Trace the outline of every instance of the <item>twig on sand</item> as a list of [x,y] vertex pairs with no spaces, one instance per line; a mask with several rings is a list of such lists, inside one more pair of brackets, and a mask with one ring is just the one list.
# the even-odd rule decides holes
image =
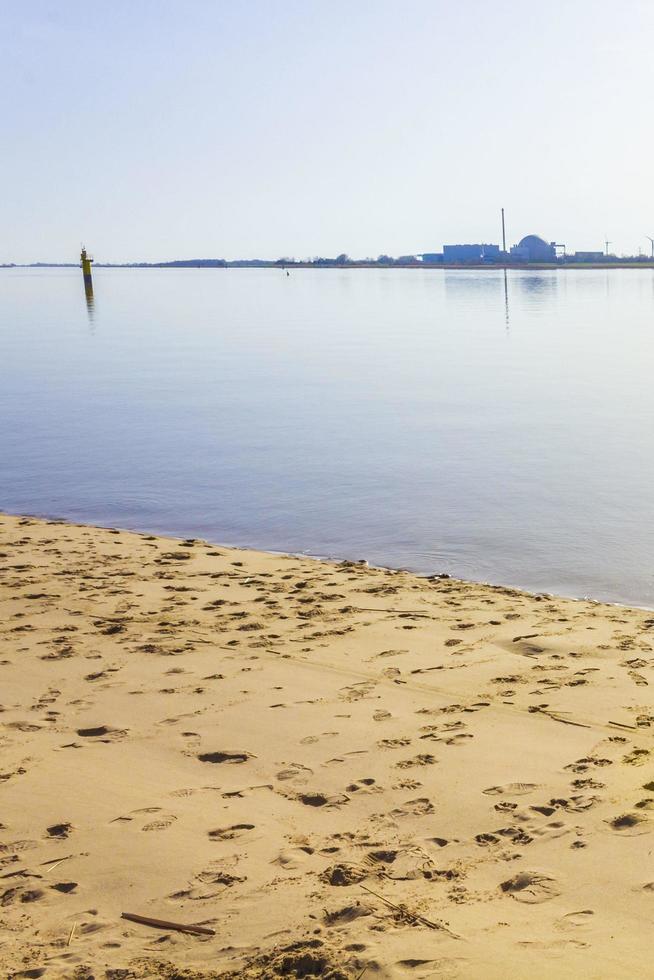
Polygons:
[[631,725],[610,720],[609,719],[608,724],[610,725],[628,729],[633,730],[638,730],[638,726]]
[[75,922],[72,926],[68,937],[66,945],[70,946],[72,940],[77,927],[77,923]]
[[551,710],[547,710],[538,706],[531,706],[527,710],[533,714],[541,714],[557,722],[577,727],[590,728],[593,726],[564,717],[562,713]]
[[69,855],[59,859],[52,863],[50,861],[42,862],[41,865],[42,866],[46,864],[51,864],[51,866],[45,869],[44,873],[47,874],[52,871],[62,863],[76,856],[77,855]]
[[546,711],[544,713],[553,720],[564,724],[571,725],[577,727],[587,728],[591,728],[592,726],[581,722],[575,721],[571,719],[563,717],[558,713]]
[[19,869],[0,875],[0,880],[16,877],[27,878],[36,878],[41,880],[42,876],[38,874],[33,874],[26,869]]
[[164,920],[123,912],[121,918],[141,924],[150,926],[156,928],[175,930],[181,932],[199,935],[204,935],[215,936],[215,930],[199,925],[190,925]]
[[368,966],[365,966],[362,971],[358,974],[355,980],[361,980],[368,969]]
[[391,609],[375,607],[351,607],[353,612],[374,612],[398,614],[403,614],[422,617],[423,618],[432,618],[429,613],[427,613],[422,610]]
[[453,932],[446,926],[442,923],[436,923],[419,914],[412,912],[402,905],[397,905],[366,886],[360,884],[360,887],[400,913],[400,914],[425,925],[432,929],[444,931],[453,938],[460,939],[461,937]]

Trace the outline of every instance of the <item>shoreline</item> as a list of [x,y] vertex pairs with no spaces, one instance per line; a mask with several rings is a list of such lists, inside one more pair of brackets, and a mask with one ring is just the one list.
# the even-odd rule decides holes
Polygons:
[[[539,597],[592,604],[650,612],[654,612],[654,606],[625,601],[603,599],[585,595],[576,595],[558,591],[528,589],[520,584],[496,582],[480,579],[466,579],[446,571],[434,572],[420,572],[408,566],[397,566],[372,563],[366,558],[354,559],[315,553],[265,549],[227,542],[202,539],[210,546],[259,555],[267,555],[282,558],[295,558],[302,560],[314,561],[329,565],[337,565],[346,562],[392,573],[406,573],[425,580],[444,578],[456,583],[473,587],[477,586],[500,590],[511,590],[531,598]],[[164,534],[148,529],[80,522],[68,518],[43,514],[17,514],[0,509],[0,519],[4,516],[28,519],[68,525],[74,527],[113,531],[117,530],[126,534],[151,535],[172,542],[186,540],[182,534]]]
[[[300,263],[281,265],[275,262],[252,265],[247,264],[211,265],[156,263],[143,265],[139,264],[129,264],[94,263],[94,269],[113,269],[139,271],[159,270],[182,271],[186,270],[207,271],[227,271],[232,269],[256,271],[261,269],[294,270],[307,269],[340,271],[370,269],[388,270],[401,269],[420,269],[429,271],[467,270],[474,271],[522,271],[526,272],[552,270],[605,270],[618,269],[627,270],[654,269],[654,260],[639,261],[542,263],[424,263],[386,264],[355,262],[345,265]],[[0,269],[59,269],[63,268],[78,269],[79,265],[71,263],[0,264]]]
[[[477,980],[518,976],[610,979],[646,974],[650,956],[647,931],[654,891],[649,855],[654,793],[651,775],[653,721],[647,688],[654,682],[654,619],[644,610],[344,562],[262,552],[49,519],[0,514],[0,679],[0,777],[3,795],[0,859],[4,929],[0,954],[10,977],[143,979],[187,974],[194,980],[318,976],[352,980],[364,971],[384,980],[440,976]],[[124,921],[122,912],[209,929],[201,937]]]

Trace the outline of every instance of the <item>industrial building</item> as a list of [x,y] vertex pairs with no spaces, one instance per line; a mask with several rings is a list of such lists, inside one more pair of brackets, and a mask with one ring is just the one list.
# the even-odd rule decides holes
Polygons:
[[500,259],[500,250],[499,245],[487,244],[458,244],[456,245],[444,245],[443,250],[443,263],[448,264],[490,262],[498,262]]
[[518,244],[510,249],[510,258],[514,261],[522,261],[532,263],[548,263],[555,262],[557,257],[556,252],[556,244],[553,242],[548,243],[538,235],[528,235],[522,239]]
[[[507,252],[498,245],[485,243],[444,245],[442,253],[422,253],[419,257],[426,264],[463,265],[502,264],[551,264],[565,261],[565,246],[552,241],[548,242],[540,236],[532,234],[524,237]],[[594,262],[603,258],[602,253],[588,252],[577,252],[574,257],[578,261]]]

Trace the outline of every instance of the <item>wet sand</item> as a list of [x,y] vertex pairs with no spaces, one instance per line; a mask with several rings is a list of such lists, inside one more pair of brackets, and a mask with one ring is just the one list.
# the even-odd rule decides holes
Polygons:
[[[407,978],[611,978],[652,976],[650,932],[654,909],[652,703],[654,613],[343,563],[335,564],[0,514],[0,960],[3,976],[94,980],[311,977],[392,980]],[[213,935],[158,929],[120,919],[123,912],[206,927]]]

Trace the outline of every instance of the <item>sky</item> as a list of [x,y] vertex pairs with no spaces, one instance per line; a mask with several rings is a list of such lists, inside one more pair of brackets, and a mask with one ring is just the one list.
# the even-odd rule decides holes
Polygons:
[[198,257],[225,258],[401,255],[440,250],[445,242],[501,242],[500,207],[506,208],[507,246],[531,232],[574,249],[602,250],[607,237],[615,254],[651,252],[647,234],[654,236],[652,92],[654,80],[654,4],[649,0],[557,0],[535,5],[522,0],[356,0],[110,0],[16,3],[0,0],[0,79],[3,95],[0,166],[0,262],[76,261],[83,240],[98,261],[150,261]]

